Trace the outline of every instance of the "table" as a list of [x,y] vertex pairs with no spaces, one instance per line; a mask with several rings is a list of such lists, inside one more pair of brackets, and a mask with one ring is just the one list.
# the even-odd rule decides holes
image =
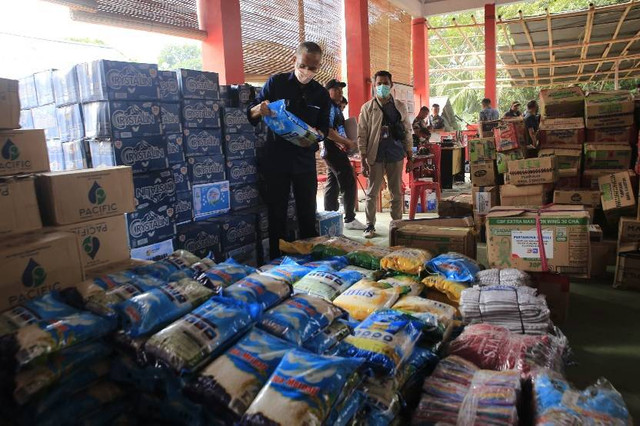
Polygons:
[[441,167],[440,171],[441,187],[443,189],[451,189],[453,186],[453,179],[455,175],[464,172],[464,162],[463,147],[441,147]]

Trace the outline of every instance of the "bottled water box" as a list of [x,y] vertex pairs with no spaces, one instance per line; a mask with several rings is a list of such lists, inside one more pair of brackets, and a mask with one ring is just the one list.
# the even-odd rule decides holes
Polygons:
[[61,171],[65,170],[64,157],[62,142],[58,139],[48,139],[46,143],[50,167],[51,171]]
[[189,169],[187,163],[179,163],[171,166],[171,170],[174,176],[174,180],[176,185],[176,192],[191,192],[192,186],[189,177]]
[[169,167],[165,142],[162,136],[153,136],[144,138],[117,139],[112,142],[110,141],[89,140],[89,144],[93,167],[104,166],[124,165],[132,167],[133,173],[143,173],[151,171],[167,169]]
[[34,74],[34,80],[37,98],[37,102],[39,106],[42,106],[54,103],[55,100],[53,86],[53,80],[52,76],[54,70],[51,69],[43,71]]
[[193,214],[194,220],[200,220],[224,214],[228,212],[230,208],[229,185],[228,181],[222,181],[220,182],[210,183],[193,186]]
[[134,193],[137,209],[142,209],[173,204],[176,202],[176,187],[172,170],[158,171],[134,175],[133,179],[134,189]]
[[184,163],[185,160],[183,144],[183,136],[181,132],[176,134],[164,134],[163,137],[166,143],[169,165]]
[[25,109],[29,109],[38,106],[37,96],[36,92],[34,76],[32,75],[19,79],[19,92],[20,104],[21,108]]
[[184,99],[182,102],[182,111],[183,127],[187,129],[202,128],[221,128],[220,105],[215,101],[211,100],[189,99]]
[[25,111],[24,109],[20,111],[20,128],[23,129],[34,129],[33,120],[31,110],[26,109]]
[[102,101],[83,104],[83,115],[86,138],[106,139],[111,138],[116,139],[154,136],[161,134],[160,108],[158,102],[134,102],[112,101]]
[[224,138],[224,150],[227,160],[241,159],[246,158],[252,158],[256,157],[256,141],[254,133],[232,133],[230,134],[226,134]]
[[145,209],[139,209],[132,213],[126,214],[130,248],[137,248],[174,238],[176,230],[174,219],[174,213],[173,204],[169,205],[162,205]]
[[175,195],[177,199],[174,208],[175,216],[175,220],[176,224],[180,224],[187,223],[191,222],[193,218],[193,196],[191,192],[180,192]]
[[158,70],[159,98],[161,102],[179,102],[181,98],[180,93],[179,85],[178,84],[177,75],[175,71],[162,71]]
[[226,162],[227,177],[231,186],[242,184],[253,183],[257,183],[257,166],[255,158],[249,158],[247,159],[242,159],[230,160]]
[[182,132],[182,128],[180,116],[180,103],[174,103],[162,102],[160,104],[162,133],[178,133]]
[[184,69],[180,69],[178,72],[178,82],[183,99],[203,99],[216,100],[220,99],[219,86],[219,78],[217,73],[203,71]]
[[53,78],[53,87],[56,106],[60,107],[61,106],[78,103],[80,102],[79,87],[77,72],[77,66],[73,66],[68,68],[54,71],[52,78]]
[[104,141],[92,139],[88,141],[89,151],[91,159],[92,167],[96,168],[99,167],[111,167],[117,165],[115,157],[113,144],[110,140]]
[[253,125],[248,121],[246,109],[240,108],[234,108],[228,107],[223,109],[223,118],[225,134],[236,133],[254,133]]
[[258,263],[257,252],[255,243],[251,243],[235,248],[228,249],[224,252],[223,257],[228,258],[232,258],[238,262],[250,266],[257,267]]
[[246,185],[240,185],[232,186],[230,190],[231,206],[231,211],[236,211],[259,205],[259,192],[256,185],[248,184]]
[[197,223],[181,225],[177,227],[177,233],[174,245],[176,249],[183,249],[188,251],[201,258],[205,257],[209,257],[213,258],[221,253],[220,234],[220,224],[209,221],[203,221]]
[[34,108],[31,110],[34,128],[44,130],[46,139],[58,139],[60,136],[58,127],[56,110],[55,106],[52,102],[51,104]]
[[60,138],[62,142],[66,142],[84,138],[84,124],[83,122],[81,105],[76,103],[56,108],[56,118],[57,120]]
[[82,102],[88,102],[109,100],[128,101],[147,101],[159,99],[158,69],[157,65],[106,60],[98,60],[88,63],[78,64],[77,69],[80,92]]
[[192,185],[203,184],[222,181],[225,180],[225,160],[223,156],[201,156],[197,157],[190,157],[188,160],[189,178]]
[[64,160],[64,170],[80,170],[88,167],[87,157],[84,145],[83,140],[77,140],[73,141],[62,142],[62,148]]
[[255,214],[243,214],[233,213],[216,219],[221,225],[221,239],[223,251],[236,247],[248,244],[255,244],[256,240]]
[[183,133],[184,135],[184,148],[186,157],[209,155],[223,155],[222,140],[222,133],[220,129],[185,129]]

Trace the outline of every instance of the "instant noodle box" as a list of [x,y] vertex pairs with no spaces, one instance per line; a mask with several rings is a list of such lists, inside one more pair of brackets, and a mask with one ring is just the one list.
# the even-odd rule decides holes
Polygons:
[[44,131],[40,129],[33,130],[16,130],[0,131],[0,176],[41,172],[49,170],[49,161],[47,148]]
[[0,210],[2,213],[0,216],[0,239],[13,234],[21,233],[40,229],[42,225],[36,194],[35,185],[35,180],[33,176],[14,176],[16,177],[0,178]]
[[582,150],[580,149],[572,149],[568,148],[554,148],[540,149],[538,153],[538,157],[544,157],[555,156],[558,166],[558,178],[567,177],[574,177],[579,175],[581,170]]
[[598,178],[598,182],[601,194],[602,206],[604,211],[634,209],[635,211],[635,198],[633,189],[628,172],[624,171],[618,173],[605,175]]
[[610,127],[617,127],[632,126],[634,123],[634,104],[633,97],[629,91],[611,91],[609,92],[589,92],[585,97],[585,121],[587,129],[592,129]]
[[531,185],[549,183],[553,183],[557,180],[558,174],[558,166],[556,156],[550,156],[548,157],[542,157],[511,161],[508,164],[509,172],[509,183],[513,185]]
[[487,138],[473,139],[468,141],[469,149],[470,162],[487,161],[495,160],[496,156],[495,141],[493,137]]
[[485,161],[481,162],[470,163],[470,171],[472,183],[475,186],[491,186],[496,184],[497,175],[496,172],[496,165],[494,161]]
[[73,233],[61,232],[53,232],[44,234],[36,233],[24,234],[15,238],[5,239],[0,246],[0,268],[3,272],[3,277],[0,283],[0,311],[4,310],[47,293],[76,285],[84,279],[84,275],[77,238]]
[[579,145],[577,149],[581,149],[581,145],[585,142],[585,131],[584,120],[581,116],[580,118],[542,118],[539,130],[537,134],[540,146],[545,147],[558,147],[575,146]]
[[539,99],[540,115],[545,118],[559,118],[584,117],[584,94],[581,88],[577,86],[571,87],[547,89],[540,90]]
[[635,141],[636,137],[633,126],[629,126],[625,127],[614,127],[594,129],[588,129],[586,133],[586,140],[593,143],[618,143],[629,144]]
[[15,129],[20,127],[20,108],[19,85],[18,80],[13,80],[0,78],[0,129]]
[[524,149],[517,149],[505,152],[497,152],[497,170],[499,174],[503,174],[508,172],[508,165],[509,161],[519,160],[525,158],[525,154]]
[[627,144],[616,144],[612,143],[604,144],[591,144],[589,143],[584,145],[585,169],[614,169],[627,170],[631,162],[631,147]]
[[476,240],[474,232],[471,228],[436,226],[428,226],[416,224],[414,225],[408,225],[399,229],[396,234],[396,243],[402,246],[427,250],[431,252],[434,256],[444,253],[453,252],[461,253],[474,259],[476,258]]
[[487,251],[489,266],[495,268],[515,268],[526,271],[545,271],[544,259],[546,259],[548,271],[579,277],[588,277],[589,271],[590,242],[589,235],[589,216],[582,206],[566,206],[562,205],[541,209],[528,209],[520,207],[494,207],[487,216]]
[[503,206],[541,206],[549,203],[552,198],[553,188],[553,184],[544,184],[520,186],[506,184],[500,186],[500,204]]
[[[599,189],[598,179],[603,176],[604,176],[621,172],[620,170],[607,170],[592,169],[588,170],[584,170],[582,175],[581,184],[580,186],[586,188],[595,190]],[[632,183],[632,185],[635,189],[637,186],[637,178],[635,172],[632,170],[628,170],[629,178]]]
[[554,191],[553,204],[567,204],[582,205],[596,207],[600,207],[601,205],[600,190],[580,189],[557,189]]
[[619,253],[640,251],[640,220],[632,218],[624,217],[620,219],[618,231],[617,252]]

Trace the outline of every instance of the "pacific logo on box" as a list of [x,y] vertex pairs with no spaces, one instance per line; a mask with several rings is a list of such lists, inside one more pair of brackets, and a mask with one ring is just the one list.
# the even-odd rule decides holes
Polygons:
[[89,236],[83,240],[82,245],[84,251],[91,259],[95,259],[96,256],[100,248],[100,239],[94,236]]
[[1,154],[3,159],[8,161],[0,163],[0,169],[12,169],[17,168],[26,169],[31,168],[31,160],[18,161],[21,153],[19,147],[8,137],[1,150]]
[[22,282],[24,286],[29,287],[38,287],[44,283],[47,277],[45,269],[32,258],[30,258],[24,271],[22,275]]
[[131,93],[135,92],[136,87],[149,87],[153,86],[153,77],[140,72],[134,66],[127,66],[121,69],[112,69],[107,72],[107,82],[108,86],[114,89],[119,89],[123,86],[128,86],[128,91]]
[[[112,113],[112,123],[115,128],[121,130],[131,126],[134,131],[138,131],[140,126],[145,125],[150,125],[155,124],[155,112],[151,113],[142,109],[137,105],[131,105],[125,110],[117,110]],[[152,110],[156,108],[158,107],[152,107]]]
[[90,217],[100,215],[107,213],[115,213],[118,211],[118,207],[116,203],[106,204],[105,203],[107,199],[107,192],[95,180],[88,193],[88,199],[91,204],[93,204],[93,207],[87,207],[79,209],[79,213],[81,217]]

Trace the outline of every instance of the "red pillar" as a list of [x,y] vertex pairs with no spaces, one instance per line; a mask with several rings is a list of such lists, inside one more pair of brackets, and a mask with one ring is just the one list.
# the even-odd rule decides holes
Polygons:
[[197,0],[200,29],[207,31],[207,37],[202,43],[202,49],[203,69],[207,71],[214,71],[219,73],[220,84],[240,84],[245,82],[243,58],[241,25],[240,0]]
[[413,66],[414,88],[414,106],[416,115],[421,106],[429,106],[429,68],[428,47],[428,32],[426,26],[425,18],[412,18],[412,50]]
[[368,0],[344,0],[345,16],[346,50],[349,117],[358,117],[360,112],[361,106],[370,99],[371,94],[369,37],[368,14]]
[[487,4],[484,6],[485,34],[485,97],[491,99],[494,109],[498,104],[496,82],[496,27],[495,4]]

